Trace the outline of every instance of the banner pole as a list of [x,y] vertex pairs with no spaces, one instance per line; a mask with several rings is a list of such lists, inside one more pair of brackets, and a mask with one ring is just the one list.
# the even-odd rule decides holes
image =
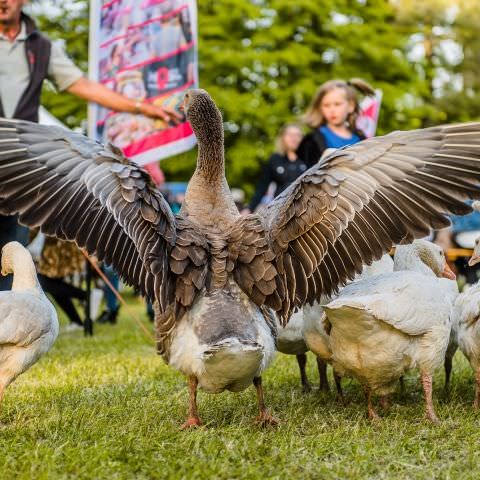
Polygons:
[[[101,0],[90,0],[89,5],[90,10],[89,13],[89,38],[88,61],[88,78],[91,80],[98,81],[98,49],[100,21],[101,7]],[[93,139],[96,139],[95,128],[96,111],[98,107],[96,104],[90,102],[88,105],[88,136]]]

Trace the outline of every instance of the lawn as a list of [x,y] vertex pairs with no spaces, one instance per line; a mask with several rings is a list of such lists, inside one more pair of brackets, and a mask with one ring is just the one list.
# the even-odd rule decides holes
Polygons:
[[[442,424],[434,427],[422,420],[423,410],[422,394],[415,374],[407,377],[407,395],[394,395],[392,407],[379,424],[371,425],[366,418],[364,400],[360,387],[353,381],[344,381],[348,405],[344,408],[335,402],[333,394],[301,394],[295,358],[279,355],[264,377],[267,402],[281,422],[280,427],[263,430],[252,423],[257,413],[254,388],[239,394],[199,395],[200,414],[207,426],[194,431],[180,432],[177,427],[185,420],[187,396],[184,378],[164,365],[160,357],[155,355],[152,343],[124,310],[117,326],[97,325],[94,338],[84,338],[82,332],[62,332],[52,351],[7,389],[0,417],[0,479],[55,479],[59,478],[118,479],[183,478],[187,479],[226,478],[393,478],[478,479],[480,475],[480,414],[472,411],[473,381],[469,366],[459,352],[455,358],[452,390],[447,398],[443,393],[443,372],[437,373],[435,389],[435,402]],[[131,304],[151,331],[150,326],[139,303],[132,299]],[[309,369],[311,380],[318,381],[311,355]]]

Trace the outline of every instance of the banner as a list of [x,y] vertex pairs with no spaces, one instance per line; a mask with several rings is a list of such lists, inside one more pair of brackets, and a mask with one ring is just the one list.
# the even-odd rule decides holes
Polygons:
[[[109,88],[134,100],[167,106],[178,111],[185,91],[198,86],[197,51],[197,16],[195,0],[92,0],[91,5],[89,67],[90,78],[100,82]],[[190,149],[195,145],[195,137],[189,123],[184,121],[177,125],[139,115],[111,111],[93,104],[89,108],[89,136],[105,143],[109,142],[122,149],[124,154],[140,165],[148,164]]]
[[360,114],[356,121],[357,126],[366,136],[368,138],[375,136],[382,97],[382,90],[375,90],[375,96],[365,96],[360,103]]

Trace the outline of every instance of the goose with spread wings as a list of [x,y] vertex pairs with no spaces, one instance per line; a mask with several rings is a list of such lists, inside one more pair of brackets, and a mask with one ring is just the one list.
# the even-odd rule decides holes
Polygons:
[[201,424],[196,403],[197,386],[209,392],[238,391],[253,383],[257,389],[261,423],[275,423],[264,404],[261,375],[274,356],[276,329],[275,314],[283,325],[297,308],[330,294],[397,243],[407,243],[428,234],[430,228],[442,228],[449,224],[446,213],[467,214],[472,210],[463,200],[480,197],[480,123],[436,127],[370,139],[346,149],[334,151],[306,172],[260,213],[241,216],[235,206],[225,176],[223,123],[221,113],[206,90],[190,90],[185,97],[185,112],[198,140],[197,167],[190,181],[181,211],[176,216],[143,170],[126,159],[117,148],[101,145],[77,133],[20,121],[0,119],[0,214],[18,214],[20,222],[62,239],[71,240],[112,267],[126,280],[155,301],[157,349],[167,362],[188,376],[190,400],[187,427]]

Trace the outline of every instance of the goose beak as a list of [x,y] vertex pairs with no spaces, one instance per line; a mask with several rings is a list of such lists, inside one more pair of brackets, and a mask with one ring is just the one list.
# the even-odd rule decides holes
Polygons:
[[478,254],[474,252],[468,262],[468,264],[471,268],[472,267],[475,265],[480,262],[480,254]]
[[447,263],[445,263],[445,266],[443,271],[441,274],[442,277],[452,280],[456,280],[456,276]]

